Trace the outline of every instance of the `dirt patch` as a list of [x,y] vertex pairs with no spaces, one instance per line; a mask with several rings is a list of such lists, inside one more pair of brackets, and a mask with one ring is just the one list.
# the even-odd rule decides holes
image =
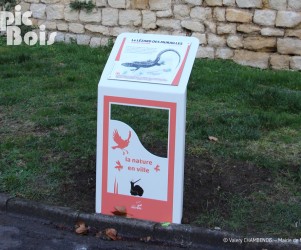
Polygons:
[[262,169],[253,164],[235,161],[217,162],[211,159],[191,157],[187,156],[185,164],[185,182],[183,223],[193,223],[203,212],[218,208],[221,214],[225,216],[229,213],[229,206],[227,198],[232,195],[240,195],[245,197],[252,193],[261,189],[270,184],[271,178],[270,172],[265,169]]
[[[211,159],[199,157],[186,156],[185,167],[184,200],[183,223],[193,223],[203,212],[218,208],[223,215],[227,216],[229,207],[227,199],[222,194],[247,196],[251,193],[270,184],[270,175],[269,171],[259,168],[255,165],[243,162],[217,162]],[[89,213],[95,211],[95,165],[96,160],[93,156],[91,159],[77,162],[73,167],[72,173],[69,180],[64,183],[62,192],[61,201],[66,205]]]

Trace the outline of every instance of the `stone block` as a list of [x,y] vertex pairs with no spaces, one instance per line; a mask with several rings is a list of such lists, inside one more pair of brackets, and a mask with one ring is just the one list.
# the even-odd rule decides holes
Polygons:
[[145,10],[149,8],[149,0],[132,0],[131,3],[131,8],[134,9],[138,9]]
[[206,32],[216,34],[216,22],[210,21],[204,21],[205,26],[206,28]]
[[181,22],[181,26],[186,29],[190,30],[194,32],[199,32],[203,33],[205,31],[205,27],[204,24],[203,24],[199,21],[184,20],[182,21]]
[[130,6],[130,2],[126,0],[108,0],[108,5],[113,8],[118,9],[125,9],[129,7]]
[[257,51],[272,51],[276,50],[276,38],[265,37],[261,37],[259,36],[257,37],[246,37],[243,42],[244,46],[245,49]]
[[84,33],[85,31],[84,26],[82,24],[78,23],[69,23],[69,31],[73,33]]
[[290,61],[290,57],[285,55],[280,55],[274,54],[276,55],[271,55],[270,60],[271,68],[278,70],[289,69]]
[[80,34],[82,35],[77,35],[77,44],[80,45],[89,45],[91,39],[92,38],[88,35]]
[[71,9],[69,5],[65,7],[64,12],[64,16],[66,21],[70,22],[74,22],[79,20],[79,12],[80,11]]
[[107,37],[103,37],[102,39],[101,37],[101,46],[108,46],[111,39]]
[[171,9],[168,10],[158,11],[157,10],[156,15],[157,17],[162,18],[172,17],[173,15],[173,13]]
[[150,11],[151,10],[167,10],[171,9],[171,0],[163,0],[165,1],[159,0],[149,0]]
[[45,22],[44,23],[44,24],[46,28],[46,30],[56,30],[57,28],[56,22],[52,21],[47,21]]
[[221,35],[224,34],[235,34],[236,32],[236,24],[232,23],[228,23],[224,24],[219,24],[217,27],[217,34]]
[[212,20],[212,8],[197,7],[193,7],[195,8],[192,8],[190,13],[190,17],[196,19],[203,21],[210,20]]
[[196,57],[199,58],[205,58],[214,59],[215,55],[215,51],[214,48],[210,47],[199,47],[197,53]]
[[85,27],[85,29],[91,32],[95,33],[99,33],[104,35],[109,36],[110,34],[109,28],[105,26],[93,24],[86,24]]
[[269,66],[269,60],[270,56],[268,53],[258,52],[253,52],[245,50],[237,50],[234,52],[234,56],[233,59],[236,63],[247,66],[259,68],[263,69],[267,69]]
[[205,0],[205,2],[206,2],[208,6],[222,6],[223,5],[223,1],[221,0]]
[[90,41],[90,47],[94,48],[102,46],[101,45],[101,38],[99,37],[92,37]]
[[226,10],[226,20],[230,22],[246,23],[250,23],[252,20],[253,16],[252,12],[248,11],[249,10],[245,10],[235,9],[230,8]]
[[98,7],[106,7],[107,5],[107,0],[95,0],[95,5]]
[[181,22],[180,20],[164,19],[159,19],[159,21],[158,19],[156,23],[157,25],[158,26],[164,28],[173,30],[177,30],[181,29]]
[[213,14],[213,18],[218,21],[221,22],[225,22],[226,20],[225,12],[225,8],[215,7],[217,8],[214,8]]
[[301,11],[301,1],[299,0],[288,0],[288,7],[292,10],[297,11]]
[[30,7],[30,11],[32,12],[32,16],[33,18],[44,19],[46,18],[45,14],[46,6],[45,4],[40,4],[32,3]]
[[235,0],[223,0],[223,5],[225,6],[234,7],[236,4]]
[[239,8],[261,8],[262,6],[262,0],[236,0],[236,2]]
[[276,20],[276,26],[279,27],[286,27],[291,28],[296,26],[301,23],[301,15],[300,11],[299,13],[291,11],[278,11],[277,17]]
[[221,36],[218,36],[214,34],[208,34],[207,40],[208,38],[208,45],[211,47],[215,47],[213,48],[220,47],[224,47],[226,45],[226,41],[225,37]]
[[277,45],[278,52],[281,54],[294,55],[301,55],[301,40],[296,38],[278,38]]
[[242,36],[234,35],[230,35],[227,39],[227,43],[228,47],[235,49],[242,48],[243,46],[243,40]]
[[142,27],[145,29],[156,29],[157,25],[156,27],[156,19],[157,21],[156,15],[153,11],[145,10],[143,10],[142,13]]
[[284,30],[275,28],[268,27],[266,28],[261,29],[261,32],[260,32],[262,36],[268,36],[279,37],[283,37],[285,33]]
[[[21,12],[23,13],[30,10],[30,4],[25,2],[22,2],[18,4],[21,6]],[[1,6],[0,8],[1,10]]]
[[188,5],[181,4],[179,5],[174,5],[173,13],[176,19],[182,19],[188,17],[189,17],[190,11],[190,9]]
[[298,70],[301,71],[301,56],[295,56],[291,58],[290,63],[290,68],[294,70]]
[[290,37],[296,37],[300,39],[301,39],[301,29],[296,29],[298,30],[294,29],[287,29],[285,33],[285,36]]
[[255,10],[253,22],[256,24],[258,24],[264,26],[273,26],[275,25],[276,17],[276,11],[274,10]]
[[101,10],[99,9],[94,9],[90,12],[88,12],[84,10],[81,10],[79,16],[79,20],[82,22],[94,22],[98,23],[101,22],[102,18],[101,17]]
[[257,33],[262,29],[259,26],[251,24],[242,24],[237,26],[237,31],[248,34],[253,33]]
[[202,33],[193,32],[192,35],[192,37],[196,37],[199,41],[199,44],[202,45],[206,45],[207,43],[207,41],[206,34]]
[[203,0],[184,0],[184,2],[189,4],[196,5],[197,6],[202,5]]
[[216,52],[216,56],[215,56],[216,58],[227,59],[231,59],[233,57],[234,53],[232,49],[228,48],[217,48]]
[[61,32],[57,32],[56,36],[55,37],[55,42],[64,42],[65,40],[65,34]]
[[141,11],[137,10],[120,10],[119,13],[119,23],[120,25],[129,26],[138,26],[142,24],[142,20]]
[[51,4],[46,7],[46,12],[47,20],[57,20],[64,19],[64,10],[65,6],[61,4]]
[[68,24],[65,22],[57,22],[57,26],[56,24],[58,30],[61,31],[68,31]]
[[74,34],[67,33],[65,36],[65,43],[69,44],[72,43],[76,43],[77,36],[78,35]]
[[119,34],[124,33],[128,33],[126,32],[133,33],[138,32],[134,29],[136,28],[130,27],[115,27],[111,29],[110,30],[110,36],[112,36],[117,37]]
[[287,0],[269,0],[269,6],[271,9],[280,10],[286,10],[287,6]]
[[102,24],[106,26],[118,26],[118,20],[119,16],[118,14],[118,10],[113,8],[103,8],[102,11]]

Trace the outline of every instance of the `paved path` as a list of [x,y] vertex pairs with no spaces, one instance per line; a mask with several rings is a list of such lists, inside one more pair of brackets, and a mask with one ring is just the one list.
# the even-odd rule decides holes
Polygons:
[[153,244],[149,242],[146,243],[137,241],[138,242],[130,241],[109,241],[100,239],[93,236],[82,236],[75,234],[71,228],[60,227],[47,221],[29,217],[0,211],[0,250],[58,250],[74,250],[115,249],[152,249],[156,250],[175,249],[184,249],[182,248],[171,247]]
[[[219,250],[255,250],[259,249],[278,250],[301,250],[301,239],[294,239],[298,242],[283,242],[280,240],[269,238],[257,238],[230,233],[225,231],[205,229],[188,225],[171,224],[165,227],[161,223],[132,219],[128,219],[118,216],[108,216],[100,214],[88,214],[73,210],[67,207],[57,207],[13,197],[0,193],[0,250],[63,250],[124,249],[162,250],[169,249],[175,250],[186,249]],[[107,228],[116,228],[122,237],[129,237],[118,241],[110,241],[101,239],[94,236],[97,230],[103,230]],[[89,236],[83,236],[77,235],[74,231],[74,225],[78,220],[82,220],[89,225],[94,233],[90,233]],[[152,241],[146,242],[141,242],[139,237],[151,236]]]

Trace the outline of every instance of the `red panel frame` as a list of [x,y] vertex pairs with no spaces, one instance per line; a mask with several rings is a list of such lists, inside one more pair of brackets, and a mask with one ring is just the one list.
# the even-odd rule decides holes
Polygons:
[[[176,110],[177,104],[172,102],[157,101],[141,99],[110,96],[104,96],[103,129],[102,175],[102,196],[101,213],[112,215],[115,206],[122,206],[126,207],[128,213],[131,217],[136,218],[160,222],[164,221],[168,222],[172,222],[173,210],[174,180],[175,152],[176,130]],[[167,201],[153,200],[155,199],[140,198],[118,194],[108,193],[107,188],[108,179],[109,135],[110,108],[110,104],[121,104],[146,107],[167,109],[170,111],[169,122],[168,157],[168,182]],[[137,202],[143,202],[143,209],[139,210],[132,209],[131,206]]]

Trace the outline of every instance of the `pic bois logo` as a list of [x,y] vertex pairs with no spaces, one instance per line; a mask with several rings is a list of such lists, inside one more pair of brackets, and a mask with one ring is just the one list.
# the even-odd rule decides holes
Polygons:
[[55,41],[55,37],[58,32],[53,32],[49,34],[48,39],[46,38],[45,25],[40,25],[37,33],[32,31],[25,33],[23,38],[22,35],[21,28],[18,26],[32,26],[33,24],[29,17],[33,16],[31,11],[27,11],[23,13],[21,11],[21,6],[16,4],[15,8],[15,12],[4,11],[0,11],[0,33],[6,33],[7,41],[7,45],[20,45],[24,41],[28,45],[34,45],[38,43],[38,41],[40,45],[52,45]]

